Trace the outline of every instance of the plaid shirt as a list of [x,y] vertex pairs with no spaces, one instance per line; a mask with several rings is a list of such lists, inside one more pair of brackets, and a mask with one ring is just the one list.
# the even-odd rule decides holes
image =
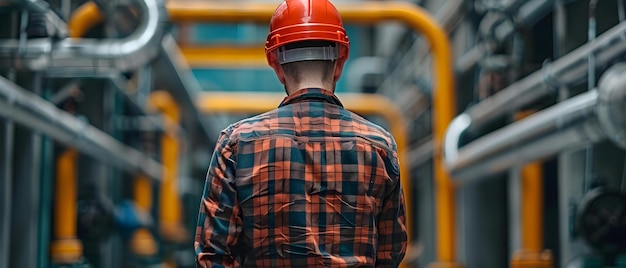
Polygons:
[[394,267],[399,265],[406,251],[405,205],[400,180],[396,144],[391,135],[382,128],[345,109],[333,93],[322,89],[301,89],[283,100],[278,109],[237,122],[224,130],[219,138],[209,167],[202,199],[194,244],[198,267],[236,267],[240,266],[281,267],[352,267],[359,266]]

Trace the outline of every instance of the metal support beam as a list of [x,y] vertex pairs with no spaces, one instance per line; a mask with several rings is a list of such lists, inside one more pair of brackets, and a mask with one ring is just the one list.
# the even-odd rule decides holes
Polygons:
[[11,119],[18,123],[34,129],[68,146],[74,146],[80,151],[100,161],[133,173],[141,172],[158,181],[161,175],[161,165],[152,159],[140,152],[123,144],[100,130],[90,125],[86,122],[67,113],[57,108],[53,105],[32,93],[26,91],[3,77],[0,77],[0,96],[6,99],[0,99],[0,116]]
[[0,267],[9,267],[11,230],[12,197],[13,185],[13,178],[12,174],[14,142],[14,125],[12,121],[8,120],[0,120],[1,127],[0,128],[2,140],[2,149],[0,152],[0,189],[1,193],[0,210],[0,237]]

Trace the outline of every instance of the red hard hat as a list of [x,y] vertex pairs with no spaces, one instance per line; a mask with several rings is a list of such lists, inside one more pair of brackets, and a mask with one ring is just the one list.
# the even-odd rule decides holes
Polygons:
[[334,5],[327,0],[284,0],[277,8],[271,19],[270,26],[270,31],[265,46],[266,55],[269,65],[276,69],[279,64],[276,53],[277,49],[291,43],[305,41],[328,41],[337,43],[338,52],[336,56],[336,60],[343,64],[348,57],[349,51],[349,40],[339,14]]

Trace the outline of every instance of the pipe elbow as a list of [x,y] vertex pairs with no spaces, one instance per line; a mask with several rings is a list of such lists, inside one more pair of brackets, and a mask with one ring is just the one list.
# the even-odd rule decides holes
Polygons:
[[453,169],[458,161],[459,144],[461,135],[468,129],[472,122],[471,117],[466,113],[462,113],[453,119],[450,124],[445,134],[444,138],[443,149],[444,163],[447,169],[449,170]]
[[598,92],[598,103],[596,107],[597,116],[601,126],[607,137],[622,149],[626,149],[626,63],[619,63],[607,70],[601,78],[599,83]]

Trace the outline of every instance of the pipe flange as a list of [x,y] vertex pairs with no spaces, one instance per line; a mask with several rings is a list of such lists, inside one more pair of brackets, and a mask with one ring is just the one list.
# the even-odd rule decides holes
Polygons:
[[596,110],[600,124],[607,137],[612,140],[615,144],[623,149],[626,149],[626,63],[618,63],[604,73],[600,80],[598,90],[598,103]]

